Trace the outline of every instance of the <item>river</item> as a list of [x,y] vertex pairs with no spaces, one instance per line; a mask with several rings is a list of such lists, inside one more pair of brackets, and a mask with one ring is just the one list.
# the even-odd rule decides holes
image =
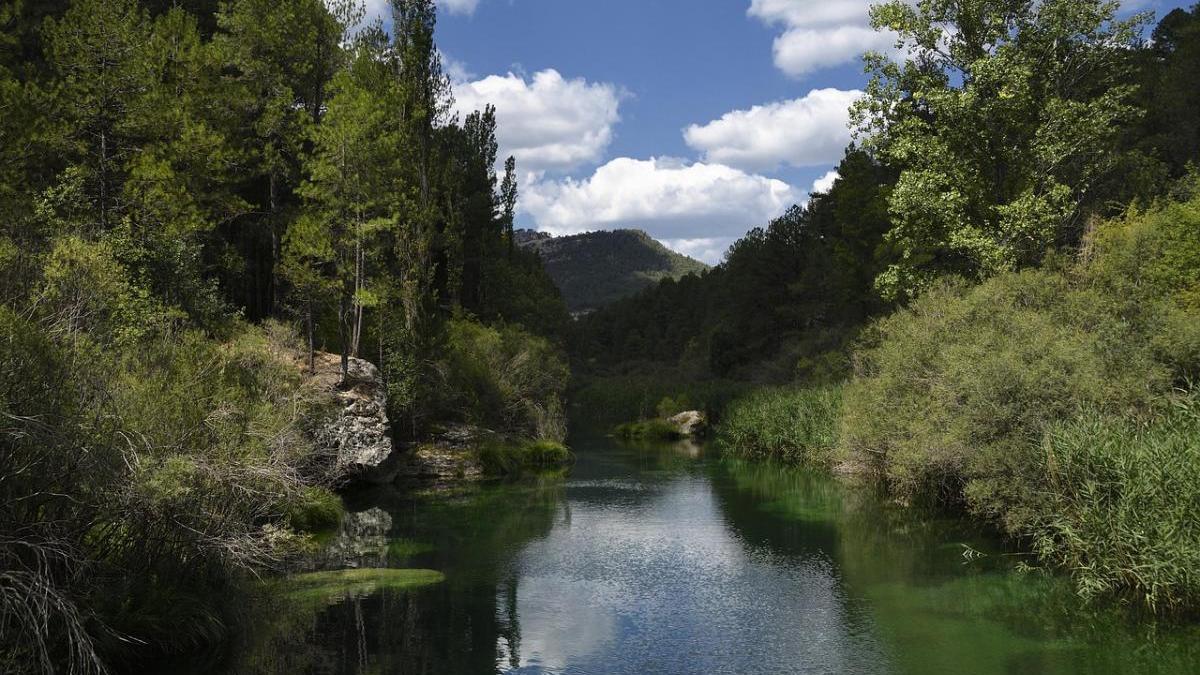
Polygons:
[[619,674],[944,673],[1200,673],[1200,631],[1133,620],[1113,609],[1088,609],[1075,598],[1071,585],[1061,577],[1021,569],[1026,558],[966,521],[894,506],[863,487],[801,470],[725,461],[694,445],[637,447],[594,436],[573,440],[577,461],[569,474],[422,492],[389,489],[351,495],[345,533],[330,544],[331,556],[361,564],[439,569],[446,581],[414,590],[361,589],[318,602],[263,604],[250,632],[221,654],[173,668],[173,672],[477,675],[487,673]]

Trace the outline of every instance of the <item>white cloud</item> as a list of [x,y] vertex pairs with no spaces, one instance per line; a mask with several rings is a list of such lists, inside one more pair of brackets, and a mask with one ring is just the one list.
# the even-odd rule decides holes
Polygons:
[[538,229],[557,235],[564,235],[599,229],[639,228],[664,241],[711,239],[740,236],[751,227],[765,224],[798,200],[798,192],[786,183],[719,164],[691,163],[669,157],[644,160],[617,158],[596,169],[593,175],[583,180],[538,181],[527,184],[522,191],[521,209],[533,219]]
[[451,14],[460,14],[469,15],[473,14],[480,0],[437,0],[437,4]]
[[811,91],[802,98],[734,111],[704,125],[693,125],[685,130],[685,140],[689,146],[704,153],[705,160],[742,168],[762,170],[788,164],[798,167],[815,166],[837,162],[851,139],[848,108],[862,93],[856,90],[820,89]]
[[667,247],[677,252],[712,265],[719,264],[730,246],[736,241],[737,237],[712,237],[710,238],[678,239],[666,240],[662,242]]
[[896,37],[893,33],[874,31],[869,24],[869,10],[872,0],[753,0],[747,13],[769,25],[784,27],[784,33],[775,39],[773,47],[774,61],[777,67],[790,76],[800,78],[817,70],[852,62],[868,50],[889,51],[894,47]]
[[[480,0],[437,0],[438,8],[449,14],[473,15],[478,5]],[[380,17],[388,24],[391,20],[391,0],[364,0],[366,12],[365,19],[368,22]]]
[[839,177],[838,170],[832,170],[815,180],[809,193],[827,193],[833,186],[835,182]]
[[565,79],[556,70],[550,69],[535,73],[530,80],[512,73],[503,76],[495,75],[471,82],[455,83],[456,109],[462,116],[491,104],[496,107],[498,140],[501,147],[501,157],[515,156],[521,169],[526,172],[563,171],[599,161],[612,140],[614,125],[618,122],[621,94],[613,84],[590,83],[581,78]]

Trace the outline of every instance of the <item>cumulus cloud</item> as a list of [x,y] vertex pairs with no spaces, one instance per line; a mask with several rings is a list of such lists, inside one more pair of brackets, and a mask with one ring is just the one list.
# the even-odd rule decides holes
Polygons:
[[498,139],[502,158],[513,154],[523,172],[564,171],[600,160],[613,137],[613,127],[619,120],[620,91],[612,84],[589,82],[581,78],[567,79],[554,69],[534,73],[531,80],[517,74],[493,75],[476,81],[455,83],[456,109],[462,116],[491,104],[496,107]]
[[736,237],[715,237],[713,238],[677,239],[661,241],[665,246],[677,252],[712,265],[719,264],[723,259],[725,254],[736,239]]
[[839,177],[838,170],[831,170],[819,178],[814,181],[810,193],[827,193],[833,186],[835,182]]
[[837,162],[851,139],[848,108],[862,93],[856,90],[845,91],[831,88],[814,90],[801,98],[729,112],[718,119],[703,125],[692,125],[683,132],[688,145],[704,154],[705,160],[742,168],[760,170],[787,164],[797,167],[816,166]]
[[[632,228],[644,229],[656,238],[683,246],[701,247],[700,241],[739,236],[751,227],[766,223],[798,200],[798,191],[782,181],[748,173],[721,164],[691,163],[671,158],[653,158],[646,160],[617,158],[600,167],[588,178],[533,182],[524,186],[520,208],[533,219],[538,229],[557,235],[564,235],[599,229]],[[693,248],[711,261],[715,255]]]
[[799,78],[821,69],[840,65],[853,61],[868,50],[887,51],[893,49],[896,39],[894,33],[874,31],[869,24],[869,10],[872,0],[753,0],[747,14],[769,25],[782,27],[784,32],[775,39],[773,47],[774,61],[777,67],[790,76]]
[[[479,4],[479,0],[436,0],[439,9],[449,14],[472,15]],[[382,18],[386,22],[390,22],[391,16],[391,0],[365,0],[364,4],[366,12],[365,21],[371,21],[377,18]]]

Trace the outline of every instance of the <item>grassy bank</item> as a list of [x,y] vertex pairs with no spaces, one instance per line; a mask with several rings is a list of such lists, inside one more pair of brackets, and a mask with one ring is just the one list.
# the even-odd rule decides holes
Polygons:
[[976,285],[955,279],[940,282],[903,309],[873,324],[854,352],[855,375],[841,388],[773,389],[756,392],[729,405],[717,435],[732,454],[825,466],[842,461],[876,476],[899,501],[950,505],[992,522],[1012,536],[1029,543],[1043,562],[1070,571],[1084,597],[1117,597],[1159,612],[1189,612],[1200,608],[1200,533],[1193,511],[1200,498],[1200,400],[1190,388],[1200,370],[1200,196],[1107,222],[1094,229],[1077,261],[1052,260],[1041,268],[998,275]]
[[493,440],[483,443],[480,449],[480,461],[485,473],[496,476],[511,475],[523,472],[558,468],[569,464],[573,457],[569,449],[560,442],[547,440],[526,441]]
[[841,404],[841,389],[837,385],[818,388],[773,388],[760,390],[734,401],[727,409],[717,434],[719,444],[733,454],[743,458],[775,460],[819,466],[828,466],[833,462]]

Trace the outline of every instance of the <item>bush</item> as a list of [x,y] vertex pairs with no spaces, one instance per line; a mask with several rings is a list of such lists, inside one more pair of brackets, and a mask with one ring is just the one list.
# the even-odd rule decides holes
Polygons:
[[288,521],[292,528],[298,532],[326,532],[336,529],[341,522],[344,512],[344,508],[340,497],[326,488],[310,487],[300,492],[288,512]]
[[909,307],[875,324],[855,357],[856,377],[846,388],[839,444],[841,456],[874,468],[902,500],[930,499],[961,504],[975,514],[995,520],[1011,534],[1032,539],[1042,559],[1070,568],[1085,595],[1125,591],[1157,610],[1195,606],[1200,599],[1195,573],[1200,542],[1193,509],[1200,498],[1200,458],[1195,398],[1164,415],[1172,390],[1200,373],[1200,310],[1191,302],[1200,274],[1200,196],[1103,224],[1093,231],[1081,260],[1071,266],[1052,259],[1045,269],[1003,274],[974,287],[946,281],[918,299]]
[[493,475],[507,475],[516,474],[528,469],[546,469],[560,467],[570,462],[572,457],[568,448],[560,442],[545,440],[520,442],[493,440],[483,444],[480,450],[480,460],[485,473]]
[[1009,517],[1009,501],[1027,487],[1020,451],[1037,442],[1046,426],[1091,408],[1120,413],[1147,409],[1154,394],[1168,390],[1169,374],[1155,360],[1146,341],[1123,316],[1105,311],[1105,297],[1091,288],[1077,288],[1064,274],[1036,270],[1000,276],[973,288],[951,282],[931,290],[908,307],[875,325],[869,347],[856,354],[858,377],[847,387],[840,445],[845,456],[879,470],[902,499],[930,496],[952,501],[967,497],[968,507],[983,515]]
[[466,422],[515,436],[560,441],[567,435],[562,402],[570,372],[559,351],[545,339],[532,335],[517,327],[504,325],[494,327],[459,318],[448,322],[447,358],[440,368],[446,383],[442,405],[444,416],[462,416]]
[[1154,611],[1200,606],[1200,529],[1195,510],[1200,501],[1200,398],[1194,395],[1177,403],[1147,425],[1092,412],[1049,429],[1041,447],[1047,481],[1044,506],[1026,530],[1041,557],[1073,571],[1082,596],[1130,591]]
[[614,435],[620,438],[628,440],[657,441],[671,441],[683,439],[684,435],[678,427],[665,419],[659,418],[654,418],[646,420],[626,423],[617,426],[614,430]]
[[732,402],[717,430],[717,442],[728,452],[743,458],[766,459],[814,465],[829,465],[836,442],[842,395],[839,385],[816,388],[777,388],[761,390]]
[[79,671],[99,653],[122,650],[139,641],[150,651],[188,648],[219,637],[235,612],[222,603],[243,574],[275,566],[301,543],[286,527],[288,513],[314,496],[297,469],[311,451],[298,427],[306,409],[297,371],[281,354],[269,333],[247,328],[236,341],[221,346],[195,331],[178,331],[140,340],[136,349],[113,352],[93,345],[87,332],[69,333],[65,345],[41,333],[40,327],[0,309],[0,473],[10,478],[0,482],[0,577],[19,571],[0,585],[27,590],[4,596],[3,620],[23,641],[0,646],[0,666],[10,661],[36,662],[53,653],[70,654]]

